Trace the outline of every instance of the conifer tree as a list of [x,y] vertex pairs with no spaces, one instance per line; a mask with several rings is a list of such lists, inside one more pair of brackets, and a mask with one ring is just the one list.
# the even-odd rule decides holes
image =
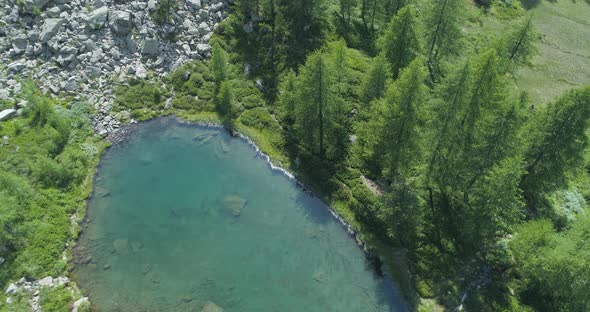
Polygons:
[[218,108],[219,113],[225,117],[231,119],[234,114],[234,97],[232,87],[230,81],[223,81],[220,86],[219,94],[217,98]]
[[426,34],[428,65],[431,81],[435,82],[440,74],[440,62],[441,60],[457,53],[459,44],[458,44],[461,34],[459,27],[460,19],[461,15],[465,8],[463,0],[434,0],[425,24]]
[[413,11],[410,6],[404,6],[398,13],[389,24],[384,34],[378,41],[379,50],[384,54],[390,64],[391,72],[394,79],[397,79],[401,70],[405,67],[420,54],[422,46],[418,22],[413,14]]
[[310,148],[321,156],[325,156],[327,130],[329,122],[330,106],[333,99],[332,94],[332,78],[325,55],[320,52],[314,52],[308,58],[304,66],[301,67],[298,79],[298,90],[295,123],[295,129],[301,141],[305,143]]
[[383,144],[386,151],[386,159],[389,175],[395,176],[409,169],[419,155],[419,134],[418,129],[425,98],[425,90],[424,81],[427,75],[423,58],[418,58],[411,63],[407,68],[403,70],[398,81],[392,84],[388,90],[383,102],[387,106],[384,113],[383,132]]
[[213,74],[214,81],[219,85],[228,78],[227,67],[227,57],[226,53],[220,45],[216,42],[213,46],[211,59],[210,64],[211,70]]
[[387,60],[381,53],[380,55],[376,57],[371,60],[371,66],[366,76],[365,77],[361,87],[361,98],[364,103],[368,105],[372,100],[382,98],[385,92],[385,87],[387,79],[389,76]]
[[536,34],[533,22],[533,16],[531,15],[518,22],[516,26],[510,31],[509,31],[505,37],[501,39],[500,47],[498,52],[502,59],[502,71],[511,71],[515,66],[525,64],[527,63],[535,51],[535,47],[534,46]]
[[532,122],[528,130],[528,146],[525,153],[526,173],[520,182],[530,214],[537,215],[544,207],[543,196],[564,186],[566,182],[566,175],[569,170],[579,167],[582,162],[583,153],[588,144],[588,138],[586,131],[589,125],[590,115],[590,87],[570,91],[542,110]]

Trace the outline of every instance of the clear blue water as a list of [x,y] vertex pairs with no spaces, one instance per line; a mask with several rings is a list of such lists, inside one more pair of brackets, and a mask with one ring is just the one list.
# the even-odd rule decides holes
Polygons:
[[115,145],[105,153],[97,174],[94,197],[88,203],[87,220],[74,251],[74,279],[89,296],[98,311],[274,311],[338,312],[347,311],[406,311],[397,289],[390,281],[377,277],[354,241],[331,215],[324,204],[298,187],[295,182],[270,167],[245,140],[230,137],[223,130],[181,124],[173,118],[161,118],[141,125],[124,142]]

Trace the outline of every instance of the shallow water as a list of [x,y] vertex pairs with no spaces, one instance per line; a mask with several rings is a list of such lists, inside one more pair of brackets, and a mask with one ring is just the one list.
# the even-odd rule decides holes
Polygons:
[[270,167],[245,140],[230,137],[224,131],[211,128],[184,125],[171,118],[163,118],[141,124],[127,140],[112,147],[104,156],[97,174],[94,197],[88,203],[87,221],[74,252],[74,279],[88,295],[99,311],[215,311],[216,306],[227,312],[240,311],[304,311],[308,312],[349,311],[406,311],[397,289],[390,281],[376,277],[359,248],[321,202],[299,188],[294,181]]

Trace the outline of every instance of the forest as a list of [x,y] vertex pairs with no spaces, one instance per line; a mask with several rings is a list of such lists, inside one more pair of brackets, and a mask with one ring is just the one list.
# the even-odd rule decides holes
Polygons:
[[[210,60],[197,60],[183,65],[167,76],[148,75],[148,79],[112,80],[116,86],[114,108],[121,120],[146,120],[163,115],[175,115],[185,120],[218,122],[251,138],[273,160],[290,171],[358,231],[375,264],[399,284],[414,311],[590,311],[590,219],[587,202],[590,198],[590,155],[588,135],[590,116],[590,85],[574,85],[548,102],[521,85],[520,71],[531,68],[541,40],[535,15],[527,10],[542,0],[238,0],[229,4],[229,16],[214,30]],[[50,99],[29,82],[16,100],[28,103],[22,117],[0,124],[0,134],[9,136],[11,144],[0,150],[0,254],[7,262],[0,267],[0,278],[3,284],[23,276],[35,278],[67,272],[71,266],[61,259],[64,247],[74,241],[79,229],[71,223],[71,214],[83,217],[84,202],[91,192],[94,171],[107,142],[94,135],[90,121],[94,111],[84,100]],[[171,23],[169,16],[180,0],[160,1],[152,18],[158,23]],[[72,296],[60,288],[44,305],[68,306]],[[488,32],[479,26],[493,19],[496,32]]]
[[[242,0],[235,3],[229,20],[219,30],[210,65],[218,93],[218,111],[229,120],[235,119],[240,101],[233,98],[226,66],[228,56],[232,67],[246,64],[246,73],[260,84],[267,109],[284,131],[285,147],[305,179],[335,204],[345,203],[367,234],[377,240],[377,253],[394,248],[407,265],[409,288],[416,291],[416,298],[436,298],[436,303],[418,299],[418,310],[430,311],[438,304],[450,310],[462,304],[470,311],[584,311],[590,309],[590,245],[590,219],[585,211],[589,194],[588,123],[590,116],[590,86],[575,88],[548,103],[535,102],[514,83],[517,68],[529,66],[539,39],[532,14],[527,14],[516,2],[446,0],[442,1],[368,0],[310,1]],[[493,6],[506,16],[504,31],[484,39],[465,33],[464,26],[474,7],[482,12]],[[375,196],[356,185],[357,174],[376,182],[383,196]]]

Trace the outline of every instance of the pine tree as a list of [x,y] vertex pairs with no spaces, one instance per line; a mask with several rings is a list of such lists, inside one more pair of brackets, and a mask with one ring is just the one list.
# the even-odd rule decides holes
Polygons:
[[213,74],[214,81],[219,85],[228,78],[227,67],[227,57],[226,53],[220,45],[216,42],[213,46],[211,59],[210,63],[210,67]]
[[394,79],[397,79],[400,71],[419,55],[421,51],[421,40],[418,22],[416,19],[410,6],[406,6],[399,11],[389,24],[383,36],[378,41],[379,50],[384,54],[390,64],[391,69],[391,73]]
[[375,58],[371,60],[371,66],[366,76],[365,77],[361,87],[361,98],[364,103],[368,105],[372,100],[382,98],[385,92],[385,87],[388,76],[389,78],[388,66],[386,58],[381,54]]
[[461,21],[461,15],[465,9],[463,0],[434,0],[425,24],[426,33],[428,65],[431,81],[435,82],[441,73],[440,65],[440,61],[452,55],[457,55],[459,46],[458,42],[461,36],[459,25]]
[[340,16],[340,17],[346,24],[350,24],[351,23],[352,13],[358,4],[358,0],[339,0]]
[[589,125],[590,115],[590,86],[568,92],[553,103],[549,104],[533,121],[528,130],[528,146],[525,154],[526,172],[519,185],[523,189],[529,212],[533,215],[537,215],[544,207],[543,196],[565,185],[568,171],[578,167],[582,162],[583,153],[588,144],[587,130]]

